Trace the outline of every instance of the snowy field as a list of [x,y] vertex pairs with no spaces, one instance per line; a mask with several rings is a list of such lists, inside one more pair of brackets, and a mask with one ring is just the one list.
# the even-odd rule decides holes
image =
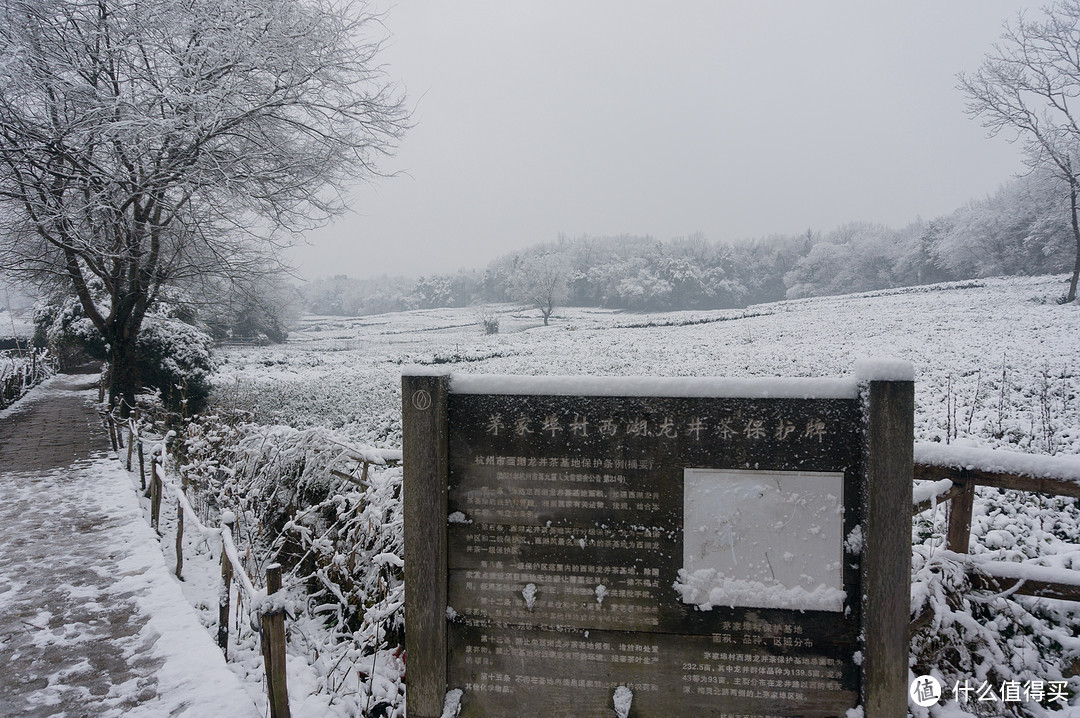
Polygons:
[[[892,356],[913,362],[916,375],[916,440],[962,447],[979,455],[979,447],[1062,457],[1068,464],[1080,450],[1080,407],[1075,363],[1080,341],[1080,307],[1058,305],[1063,277],[993,279],[761,305],[744,310],[646,315],[562,307],[548,328],[541,325],[536,312],[510,306],[493,307],[501,320],[500,334],[484,335],[475,309],[420,311],[360,318],[307,317],[285,346],[224,351],[215,379],[217,404],[248,411],[256,422],[333,430],[341,442],[400,449],[400,373],[408,365],[435,365],[463,373],[774,377],[849,376],[860,358]],[[928,671],[949,687],[959,680],[998,685],[1018,681],[1069,681],[1068,694],[1074,704],[1080,691],[1080,604],[1004,594],[971,593],[961,558],[944,550],[945,508],[938,507],[917,517],[913,529],[912,613],[932,617],[912,638],[912,677]],[[1080,570],[1080,512],[1072,499],[979,489],[972,528],[972,560],[1019,563],[1065,574]],[[929,710],[914,707],[914,715],[1080,715],[1080,706],[1024,704],[950,703]]]
[[405,364],[444,365],[454,371],[471,373],[693,376],[837,376],[851,374],[857,358],[891,356],[911,361],[916,367],[916,439],[922,441],[966,441],[1034,453],[1080,453],[1080,409],[1076,371],[1080,334],[1080,311],[1074,306],[1058,306],[1053,299],[1062,293],[1062,276],[980,280],[846,296],[804,299],[723,311],[638,314],[574,308],[558,309],[550,327],[541,326],[537,312],[508,306],[495,307],[501,320],[500,334],[484,335],[475,309],[427,310],[359,318],[307,317],[285,346],[228,350],[215,377],[219,402],[254,411],[258,422],[331,427],[359,443],[398,448],[400,443],[400,373]]

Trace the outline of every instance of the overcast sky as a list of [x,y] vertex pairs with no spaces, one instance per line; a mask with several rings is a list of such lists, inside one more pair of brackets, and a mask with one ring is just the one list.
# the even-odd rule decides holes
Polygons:
[[391,76],[406,88],[417,122],[385,169],[403,174],[358,189],[349,199],[353,212],[306,237],[311,245],[297,256],[303,276],[436,273],[483,266],[500,254],[559,236],[648,234],[662,240],[701,231],[711,240],[732,240],[831,228],[854,219],[901,226],[919,217],[931,218],[992,191],[1023,168],[1018,149],[1000,138],[987,138],[979,122],[967,117],[955,73],[974,70],[1001,31],[1001,21],[1040,3],[1000,0],[833,1],[683,0],[673,3],[626,1],[401,0],[387,11],[388,42],[382,57]]

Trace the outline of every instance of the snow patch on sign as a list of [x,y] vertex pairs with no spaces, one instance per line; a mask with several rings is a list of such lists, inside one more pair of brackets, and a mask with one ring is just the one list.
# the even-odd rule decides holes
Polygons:
[[459,394],[492,394],[581,396],[727,398],[804,398],[853,399],[858,397],[857,381],[850,378],[758,378],[602,376],[554,376],[472,375],[455,373],[451,375],[450,391]]
[[807,590],[801,586],[787,587],[780,585],[747,580],[733,579],[721,574],[714,569],[703,569],[691,572],[681,568],[674,586],[684,603],[695,605],[701,610],[710,610],[717,606],[733,607],[738,606],[792,610],[813,610],[841,612],[846,595],[844,590],[822,584]]
[[863,358],[855,361],[855,376],[862,381],[914,381],[915,375],[914,366],[910,361],[894,358]]

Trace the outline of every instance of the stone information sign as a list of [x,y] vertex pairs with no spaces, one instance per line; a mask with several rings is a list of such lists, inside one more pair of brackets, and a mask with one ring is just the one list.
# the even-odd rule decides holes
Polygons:
[[[560,382],[555,379],[406,376],[406,596],[427,593],[427,620],[436,626],[433,670],[439,675],[428,699],[414,691],[414,653],[423,651],[418,607],[406,606],[409,716],[440,715],[445,691],[460,689],[461,716],[615,716],[615,691],[631,696],[629,716],[841,716],[864,701],[863,643],[867,510],[866,404],[856,380],[750,381],[687,380]],[[441,414],[431,428],[436,452],[426,451],[436,473],[426,486],[410,487],[410,423],[426,414]],[[440,515],[428,550],[408,538],[414,522],[424,520],[410,507],[424,491]],[[409,577],[412,552],[434,551],[441,581]]]

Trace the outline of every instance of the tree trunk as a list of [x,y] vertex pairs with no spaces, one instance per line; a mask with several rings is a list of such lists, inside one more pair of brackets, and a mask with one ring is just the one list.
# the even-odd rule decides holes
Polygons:
[[1074,177],[1070,182],[1071,212],[1071,221],[1076,249],[1073,272],[1067,296],[1066,297],[1066,302],[1073,302],[1076,298],[1078,279],[1080,276],[1080,224],[1078,220],[1077,195],[1078,193],[1077,181]]
[[111,344],[109,382],[110,406],[119,406],[120,416],[126,419],[134,407],[136,389],[138,384],[138,371],[136,363],[135,341],[113,340]]

